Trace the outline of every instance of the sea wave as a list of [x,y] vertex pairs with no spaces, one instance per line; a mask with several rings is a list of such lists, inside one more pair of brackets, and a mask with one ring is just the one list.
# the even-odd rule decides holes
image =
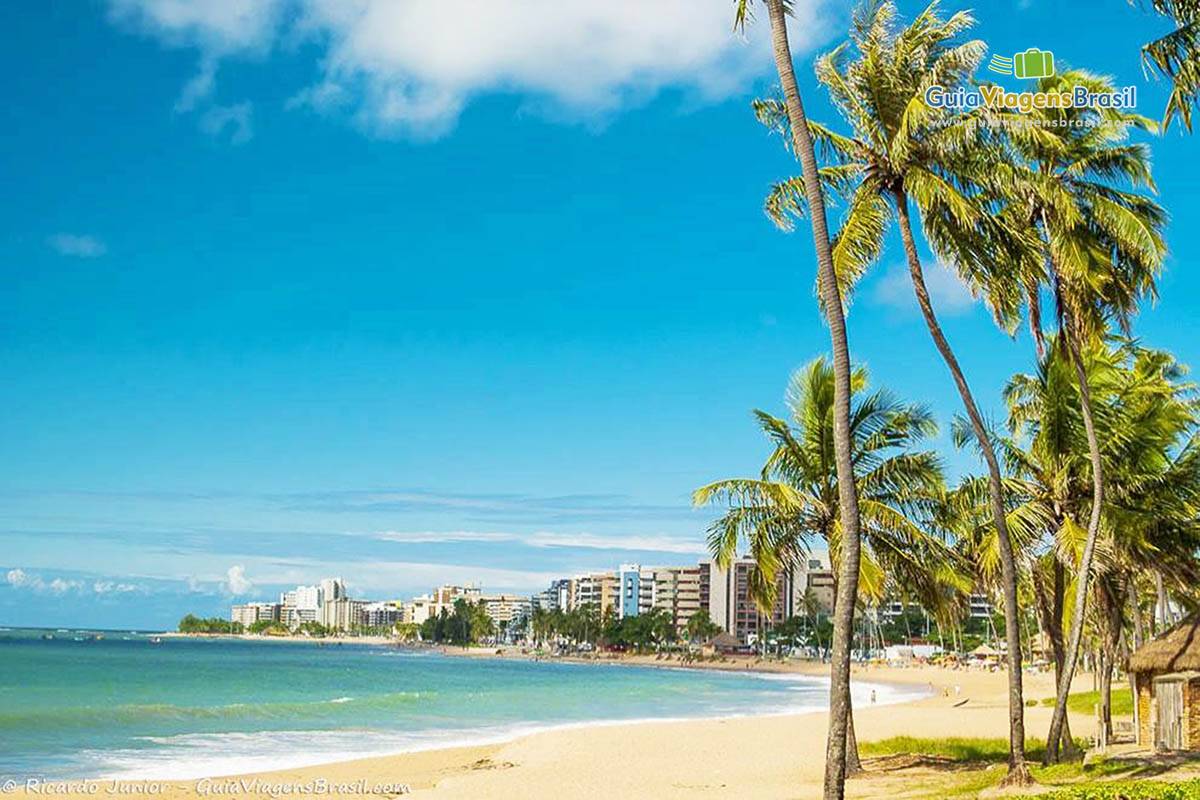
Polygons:
[[63,726],[86,724],[90,726],[107,723],[128,724],[171,721],[187,722],[209,720],[249,721],[290,720],[328,716],[331,712],[350,713],[343,707],[352,706],[354,714],[366,709],[383,709],[408,706],[435,695],[435,692],[401,691],[360,698],[346,696],[320,700],[259,703],[232,703],[214,706],[180,705],[165,703],[126,704],[111,706],[80,706],[14,711],[0,711],[0,731],[15,730],[30,732],[38,729],[49,730]]

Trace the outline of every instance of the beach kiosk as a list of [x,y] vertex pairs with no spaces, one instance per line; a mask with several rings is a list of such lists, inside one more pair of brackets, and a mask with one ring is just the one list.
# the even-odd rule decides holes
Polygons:
[[1130,657],[1128,667],[1135,680],[1138,724],[1137,741],[1140,746],[1160,751],[1200,750],[1200,616],[1193,616],[1141,647]]
[[991,668],[999,665],[1002,653],[986,644],[981,644],[969,653],[968,665],[986,668]]
[[738,652],[742,647],[740,641],[734,636],[726,632],[722,631],[701,646],[701,653],[705,656],[710,656],[718,654],[729,654]]

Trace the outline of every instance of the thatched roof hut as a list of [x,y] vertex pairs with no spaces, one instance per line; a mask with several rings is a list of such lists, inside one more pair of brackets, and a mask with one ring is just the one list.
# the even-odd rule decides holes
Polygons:
[[1135,678],[1139,745],[1160,750],[1200,750],[1200,615],[1184,621],[1144,645],[1130,656],[1128,668]]
[[1186,620],[1141,647],[1129,658],[1128,671],[1135,673],[1166,673],[1184,671],[1200,671],[1200,615]]
[[742,646],[738,638],[727,632],[722,631],[703,644],[701,650],[703,654],[710,655],[716,653],[730,653],[735,652]]

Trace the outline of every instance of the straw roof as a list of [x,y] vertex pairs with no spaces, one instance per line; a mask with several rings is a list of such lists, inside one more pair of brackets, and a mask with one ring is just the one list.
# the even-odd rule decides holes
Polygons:
[[705,643],[716,648],[735,648],[740,646],[740,642],[737,638],[728,632],[722,631]]
[[1179,671],[1200,670],[1200,616],[1194,616],[1185,620],[1163,634],[1147,643],[1136,651],[1129,659],[1129,671],[1137,673],[1166,673]]
[[1001,655],[998,651],[985,644],[981,644],[969,653],[973,656],[986,657],[998,656]]

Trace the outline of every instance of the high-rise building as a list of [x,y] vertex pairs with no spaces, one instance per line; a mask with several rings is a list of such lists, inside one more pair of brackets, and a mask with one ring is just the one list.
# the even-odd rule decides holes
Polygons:
[[325,627],[334,630],[349,630],[363,624],[363,610],[368,605],[367,601],[350,599],[344,597],[323,603],[319,611],[318,622]]
[[321,580],[319,584],[319,601],[322,603],[334,600],[343,599],[348,597],[344,582],[340,577],[336,578],[326,578]]
[[682,636],[687,623],[701,607],[700,596],[700,567],[667,567],[654,570],[651,584],[653,588],[651,607],[668,611],[673,618],[677,632]]
[[835,596],[833,571],[819,558],[808,558],[794,569],[791,583],[790,604],[787,610],[789,616],[805,616],[811,613],[832,614]]
[[412,599],[403,605],[401,621],[405,623],[421,625],[433,615],[434,611],[433,598],[429,595],[423,595]]
[[531,614],[531,599],[525,596],[502,594],[482,595],[479,602],[483,603],[486,612],[492,620],[498,633],[502,630],[507,630],[528,619]]
[[711,620],[743,643],[753,643],[771,627],[785,620],[790,590],[789,576],[780,576],[775,607],[769,615],[761,614],[750,594],[749,585],[752,571],[755,567],[755,561],[747,558],[739,558],[730,563],[728,569],[721,569],[712,559],[700,562],[701,575],[707,572],[707,577],[702,586],[707,595],[709,613]]
[[401,620],[401,605],[397,602],[370,602],[364,604],[359,611],[361,624],[368,627],[380,628],[393,626]]
[[572,595],[571,608],[577,608],[584,605],[593,604],[599,606],[602,612],[609,610],[616,612],[619,589],[618,576],[613,572],[604,572],[578,576],[572,580]]
[[[621,618],[638,616],[641,599],[641,567],[636,564],[623,564],[618,568],[617,575],[619,589],[616,612]],[[650,586],[651,590],[653,586],[652,580]]]
[[276,622],[280,620],[280,605],[274,603],[253,602],[249,603],[232,605],[231,620],[235,623],[241,623],[245,628],[262,621]]

